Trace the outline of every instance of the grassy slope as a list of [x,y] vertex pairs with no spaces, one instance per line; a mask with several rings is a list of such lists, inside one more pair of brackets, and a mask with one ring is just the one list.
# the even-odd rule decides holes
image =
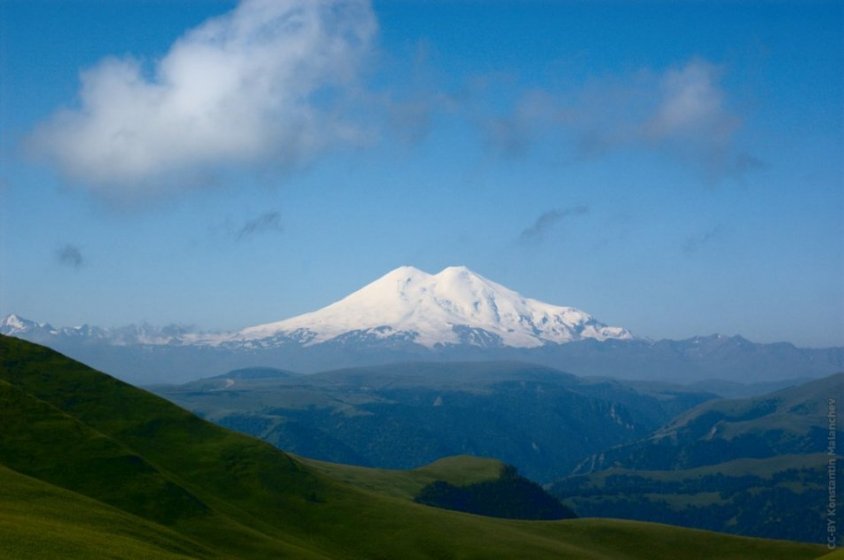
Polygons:
[[[254,558],[494,558],[507,557],[609,559],[667,558],[806,559],[823,554],[822,547],[741,538],[651,524],[601,520],[577,520],[562,522],[514,522],[439,510],[411,503],[406,498],[353,487],[288,456],[265,443],[216,427],[161,399],[92,370],[47,349],[6,337],[0,337],[0,375],[8,402],[22,402],[17,412],[28,417],[13,427],[0,422],[0,461],[55,485],[75,489],[98,502],[74,496],[74,521],[63,525],[63,533],[46,532],[33,541],[34,528],[56,522],[52,508],[14,506],[14,485],[0,488],[5,519],[0,548],[19,541],[29,543],[33,556],[47,556],[67,542],[98,538],[111,528],[103,510],[125,520],[130,514],[118,512],[99,502],[130,509],[148,521],[138,525],[138,531],[151,530],[144,544],[167,551],[183,550],[191,556]],[[128,468],[128,486],[151,500],[142,508],[113,487],[115,464]],[[174,499],[176,516],[160,519],[156,500],[162,496]],[[37,482],[48,503],[68,499],[69,493]],[[74,443],[62,446],[58,436],[50,440],[51,427]],[[132,557],[130,545],[117,557]]]
[[173,531],[76,493],[59,488],[0,466],[0,550],[0,557],[20,560],[37,559],[48,557],[71,559],[82,558],[120,558],[162,560],[184,559],[209,554],[206,549]]

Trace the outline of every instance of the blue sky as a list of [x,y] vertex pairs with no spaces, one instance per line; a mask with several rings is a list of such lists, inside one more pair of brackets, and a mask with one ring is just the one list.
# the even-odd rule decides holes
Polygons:
[[231,329],[285,318],[324,306],[402,264],[433,272],[458,263],[532,298],[583,309],[601,320],[652,338],[679,338],[716,332],[809,346],[844,345],[844,4],[837,2],[387,2],[363,3],[75,0],[64,2],[2,0],[0,12],[0,311],[56,324],[182,323],[209,329]]

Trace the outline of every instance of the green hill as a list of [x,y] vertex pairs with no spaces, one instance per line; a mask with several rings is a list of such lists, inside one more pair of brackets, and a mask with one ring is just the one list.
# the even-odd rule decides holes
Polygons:
[[499,477],[505,464],[495,459],[467,456],[454,456],[441,459],[428,465],[411,470],[376,469],[321,461],[305,458],[296,458],[317,471],[339,482],[387,496],[413,500],[425,486],[437,481],[442,481],[457,485],[465,485],[494,480]]
[[332,478],[386,495],[411,499],[416,502],[454,510],[515,519],[559,519],[575,517],[573,513],[536,484],[520,476],[513,467],[496,460],[469,456],[456,456],[442,459],[420,468],[406,471],[373,469],[328,463],[306,459],[302,459]]
[[[531,522],[489,518],[423,506],[393,490],[392,494],[329,475],[330,468],[302,462],[261,441],[210,424],[164,400],[79,364],[43,347],[0,336],[0,556],[16,558],[70,557],[85,558],[383,558],[510,558],[657,559],[662,558],[809,559],[825,553],[823,547],[788,542],[749,539],[653,524],[595,519]],[[461,470],[458,464],[430,466],[426,475],[436,478]],[[466,481],[489,476],[489,464],[477,468]],[[372,472],[361,476],[377,482],[380,473]]]

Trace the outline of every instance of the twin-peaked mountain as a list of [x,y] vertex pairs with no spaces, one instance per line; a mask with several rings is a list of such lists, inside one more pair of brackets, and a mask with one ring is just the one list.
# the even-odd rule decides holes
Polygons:
[[607,326],[583,311],[570,307],[556,306],[525,297],[464,267],[448,267],[434,276],[408,265],[396,269],[339,301],[317,311],[282,321],[244,329],[231,338],[235,340],[265,340],[280,337],[295,337],[307,345],[323,343],[356,333],[361,337],[373,340],[394,340],[413,343],[431,349],[443,346],[463,344],[480,347],[502,347],[529,348],[587,339],[632,339],[631,333],[624,328]]
[[226,333],[207,333],[179,326],[156,327],[137,325],[113,329],[88,326],[58,328],[11,315],[0,321],[0,332],[49,346],[137,383],[186,381],[244,367],[260,366],[281,367],[303,372],[411,361],[449,361],[502,360],[531,362],[586,375],[689,381],[716,378],[750,382],[816,377],[844,369],[844,348],[800,349],[788,343],[756,344],[738,336],[715,335],[681,340],[651,340],[634,336],[626,328],[606,325],[584,311],[527,298],[464,267],[449,267],[434,275],[407,265],[396,269],[325,308],[284,320]]
[[464,267],[449,267],[434,276],[410,266],[402,266],[325,308],[284,320],[250,327],[232,333],[210,334],[175,326],[158,329],[147,325],[110,329],[87,326],[60,329],[11,315],[0,322],[0,333],[41,339],[55,337],[104,341],[114,345],[134,344],[227,347],[245,346],[250,348],[280,346],[293,342],[308,346],[334,341],[356,339],[374,342],[408,343],[431,349],[457,345],[496,347],[531,348],[580,340],[633,339],[631,333],[624,328],[607,326],[579,309],[554,305],[527,298]]

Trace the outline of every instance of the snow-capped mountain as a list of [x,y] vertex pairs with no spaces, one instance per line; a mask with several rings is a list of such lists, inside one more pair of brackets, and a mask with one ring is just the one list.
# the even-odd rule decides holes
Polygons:
[[12,335],[29,332],[37,328],[47,326],[44,324],[40,324],[30,320],[22,318],[15,314],[10,314],[2,319],[0,322],[0,330],[3,334]]
[[396,338],[430,348],[441,345],[468,344],[478,346],[505,346],[521,348],[533,348],[549,343],[557,344],[586,339],[632,339],[631,333],[624,328],[607,326],[581,310],[548,304],[522,296],[516,292],[483,277],[462,266],[449,267],[433,275],[410,266],[403,266],[392,271],[350,295],[322,309],[285,320],[247,328],[235,334],[230,340],[257,340],[279,337],[294,337],[308,345],[320,344],[350,333],[361,333],[372,339]]
[[556,306],[525,297],[464,267],[449,267],[433,275],[410,266],[403,266],[392,271],[339,301],[319,310],[276,322],[250,327],[233,333],[203,333],[176,326],[159,328],[143,325],[106,329],[87,325],[59,328],[10,315],[0,322],[0,333],[45,342],[54,338],[95,340],[112,345],[193,346],[263,348],[294,344],[312,346],[332,341],[376,343],[389,342],[416,345],[429,349],[452,345],[489,347],[535,348],[549,343],[558,344],[587,339],[602,340],[612,339],[625,340],[634,338],[628,330],[600,323],[587,313],[571,307]]
[[15,314],[11,314],[0,320],[0,334],[4,334],[32,340],[45,340],[56,337],[61,336],[92,335],[92,329],[87,326],[58,328],[54,327],[48,323],[43,323],[30,320],[19,316]]
[[178,325],[155,327],[146,324],[104,329],[96,326],[57,327],[11,315],[0,320],[0,333],[43,344],[100,369],[138,383],[186,381],[245,367],[265,366],[304,372],[396,362],[506,360],[540,364],[579,374],[646,379],[659,379],[673,382],[711,378],[762,381],[826,375],[844,369],[844,347],[805,350],[786,343],[758,344],[739,337],[708,336],[681,340],[652,340],[636,337],[624,328],[607,326],[581,310],[541,302],[522,296],[463,267],[449,267],[433,275],[406,265],[390,272],[368,285],[325,308],[288,319],[225,333],[202,332]]
[[89,344],[98,343],[121,346],[144,344],[151,345],[183,344],[190,339],[193,331],[185,327],[173,325],[158,328],[145,324],[106,329],[85,324],[78,326],[57,328],[48,323],[42,323],[23,318],[15,314],[11,314],[0,320],[0,334],[8,335],[48,344],[56,340],[81,342]]

